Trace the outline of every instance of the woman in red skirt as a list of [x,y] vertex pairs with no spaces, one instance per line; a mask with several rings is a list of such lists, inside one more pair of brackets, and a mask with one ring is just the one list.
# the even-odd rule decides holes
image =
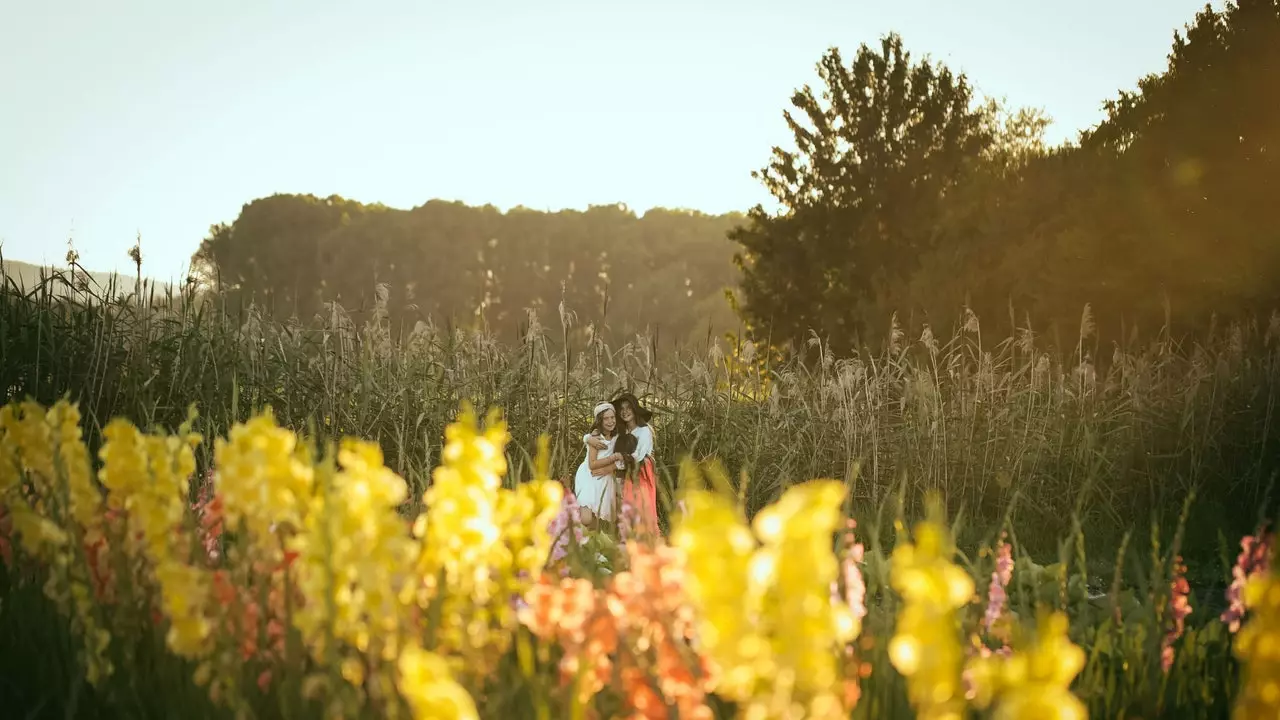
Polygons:
[[[655,534],[659,531],[656,492],[656,478],[653,454],[655,445],[653,429],[648,425],[653,413],[641,405],[632,393],[623,393],[612,401],[619,420],[621,430],[634,436],[636,440],[636,448],[632,455],[635,462],[635,470],[624,483],[622,491],[623,501],[635,508],[641,521]],[[598,439],[585,438],[589,444]]]

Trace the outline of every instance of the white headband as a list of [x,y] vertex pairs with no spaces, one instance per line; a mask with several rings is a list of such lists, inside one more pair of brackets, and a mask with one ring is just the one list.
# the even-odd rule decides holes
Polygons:
[[594,407],[593,413],[593,417],[597,417],[606,410],[614,408],[612,404],[608,402],[601,402]]

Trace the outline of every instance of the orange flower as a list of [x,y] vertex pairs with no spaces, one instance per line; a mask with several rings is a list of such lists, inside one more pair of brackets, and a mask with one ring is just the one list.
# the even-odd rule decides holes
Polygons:
[[554,585],[545,576],[525,595],[526,605],[520,612],[520,620],[541,639],[558,641],[564,651],[560,666],[562,680],[567,686],[582,674],[577,698],[586,703],[618,674],[625,699],[633,718],[667,717],[668,708],[675,706],[682,718],[711,718],[705,702],[710,673],[707,660],[692,650],[689,642],[694,618],[683,591],[683,555],[666,545],[652,548],[634,543],[629,549],[630,569],[614,576],[605,590],[595,590],[587,580],[565,579]]

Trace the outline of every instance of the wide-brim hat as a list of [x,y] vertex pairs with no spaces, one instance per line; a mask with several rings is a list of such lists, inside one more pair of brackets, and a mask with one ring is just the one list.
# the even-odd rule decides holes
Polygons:
[[612,404],[616,408],[624,401],[629,402],[632,407],[638,421],[644,423],[648,423],[652,418],[654,412],[642,406],[634,394],[630,393],[621,393],[613,399]]

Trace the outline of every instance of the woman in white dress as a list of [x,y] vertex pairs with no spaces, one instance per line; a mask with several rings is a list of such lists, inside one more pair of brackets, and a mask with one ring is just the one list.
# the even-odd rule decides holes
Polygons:
[[611,523],[616,521],[615,503],[616,489],[615,471],[622,458],[613,448],[618,436],[616,413],[612,404],[605,402],[597,405],[594,410],[595,421],[590,436],[601,441],[602,447],[589,444],[584,461],[580,464],[576,472],[574,492],[588,522],[595,518]]
[[[624,392],[612,401],[611,405],[616,409],[620,427],[619,435],[630,434],[635,437],[635,451],[628,453],[634,464],[633,472],[628,473],[622,487],[622,500],[634,507],[639,514],[639,520],[648,525],[650,530],[655,533],[659,531],[657,508],[655,463],[653,457],[655,438],[650,423],[653,413],[641,405],[635,395],[629,392]],[[589,450],[594,447],[601,452],[613,452],[617,441],[606,444],[600,439],[587,434],[583,439]]]

